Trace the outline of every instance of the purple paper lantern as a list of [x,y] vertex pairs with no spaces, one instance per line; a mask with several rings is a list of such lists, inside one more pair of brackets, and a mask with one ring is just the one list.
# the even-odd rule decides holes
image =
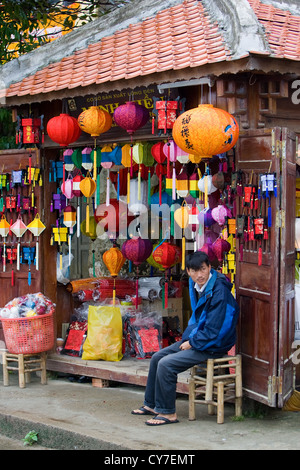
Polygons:
[[145,107],[134,102],[126,102],[125,104],[121,105],[115,110],[113,115],[115,123],[122,128],[126,130],[129,134],[133,134],[137,130],[145,125],[148,121],[150,116],[148,111]]
[[218,238],[212,245],[211,247],[213,251],[219,262],[221,262],[223,261],[224,253],[228,253],[230,251],[231,247],[230,243],[225,240],[221,238]]
[[128,240],[123,243],[121,250],[125,258],[131,261],[136,265],[140,265],[143,262],[151,255],[152,251],[152,242],[148,239],[144,239],[140,238],[133,238]]

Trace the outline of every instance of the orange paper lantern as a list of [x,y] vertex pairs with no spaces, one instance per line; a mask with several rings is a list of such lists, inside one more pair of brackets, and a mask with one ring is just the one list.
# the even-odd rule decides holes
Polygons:
[[78,122],[80,129],[89,134],[93,137],[96,137],[110,129],[112,125],[112,118],[107,111],[103,110],[96,106],[92,106],[81,113],[78,118]]
[[112,247],[108,250],[104,252],[102,256],[104,264],[105,264],[109,271],[111,275],[111,276],[116,277],[124,264],[126,260],[122,253],[116,246]]
[[185,112],[178,117],[174,124],[173,131],[173,139],[180,148],[189,154],[197,155],[201,159],[206,158],[210,158],[214,155],[222,153],[227,151],[234,146],[238,138],[239,132],[238,124],[234,117],[227,112],[218,108],[214,108],[212,104],[204,104]]

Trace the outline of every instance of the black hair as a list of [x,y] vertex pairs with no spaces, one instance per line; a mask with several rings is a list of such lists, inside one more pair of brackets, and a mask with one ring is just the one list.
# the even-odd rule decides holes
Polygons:
[[200,251],[196,251],[186,257],[186,268],[188,269],[192,269],[196,271],[200,269],[204,262],[209,267],[211,264],[207,254],[204,252]]

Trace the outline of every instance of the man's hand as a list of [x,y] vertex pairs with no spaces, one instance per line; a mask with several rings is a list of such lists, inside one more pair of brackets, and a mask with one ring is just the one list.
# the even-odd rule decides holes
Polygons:
[[183,350],[191,349],[192,346],[190,345],[189,341],[187,341],[183,342],[180,346],[180,349]]

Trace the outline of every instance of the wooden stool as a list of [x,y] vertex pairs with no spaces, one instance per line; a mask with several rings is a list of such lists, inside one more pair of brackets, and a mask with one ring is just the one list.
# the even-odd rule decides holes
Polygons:
[[191,370],[191,377],[189,383],[189,420],[195,420],[195,404],[208,404],[208,414],[214,414],[215,408],[217,408],[217,423],[220,424],[224,423],[224,402],[235,400],[235,416],[242,416],[242,378],[241,355],[235,356],[228,356],[216,359],[208,359],[206,363],[194,366]]
[[[12,371],[17,370],[19,374],[19,388],[26,388],[26,383],[30,383],[30,372],[41,371],[41,384],[47,384],[46,369],[46,351],[38,354],[14,354],[7,352],[3,352],[3,380],[4,386],[9,386],[9,371],[12,370]],[[8,365],[11,363],[16,363],[13,365]]]

